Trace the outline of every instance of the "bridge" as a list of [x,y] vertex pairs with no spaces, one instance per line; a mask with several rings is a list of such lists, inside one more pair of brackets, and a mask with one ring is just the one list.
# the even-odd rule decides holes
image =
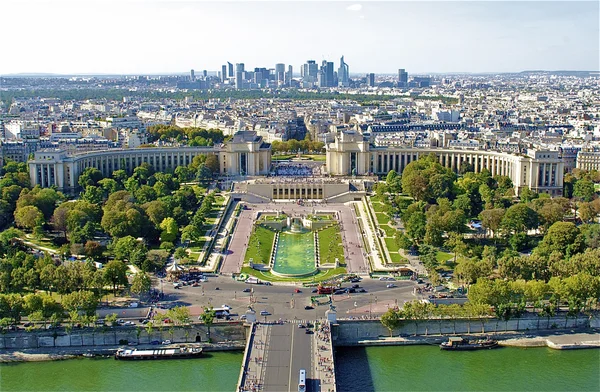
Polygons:
[[[301,368],[306,370],[306,391],[313,392],[336,392],[332,339],[330,326],[327,320],[321,320],[313,322],[302,320],[292,320],[284,323],[253,323],[248,339],[241,371],[238,383],[238,391],[242,392],[265,391],[287,392],[298,391],[299,372]],[[312,333],[307,333],[307,328]]]

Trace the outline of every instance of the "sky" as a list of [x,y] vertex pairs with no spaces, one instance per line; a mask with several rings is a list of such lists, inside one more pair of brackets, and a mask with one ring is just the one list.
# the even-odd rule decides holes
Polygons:
[[0,13],[4,32],[0,47],[0,74],[27,73],[92,74],[159,74],[221,69],[221,64],[242,62],[250,70],[256,67],[274,68],[275,63],[291,64],[296,74],[307,60],[334,61],[336,70],[342,54],[352,73],[396,73],[400,67],[411,73],[491,72],[516,72],[526,70],[599,70],[600,2],[596,1],[413,1],[220,1],[184,0],[0,0]]

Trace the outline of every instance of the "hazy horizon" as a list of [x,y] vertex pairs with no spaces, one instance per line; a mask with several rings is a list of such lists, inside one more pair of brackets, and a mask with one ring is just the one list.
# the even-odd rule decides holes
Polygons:
[[301,64],[313,59],[320,64],[323,59],[334,62],[336,70],[343,54],[351,74],[396,74],[399,68],[405,68],[409,74],[508,73],[536,70],[545,71],[596,71],[600,70],[599,5],[597,1],[564,2],[558,1],[489,1],[471,2],[451,1],[325,2],[303,1],[262,2],[254,1],[233,2],[146,0],[92,0],[88,1],[56,0],[0,0],[0,11],[9,17],[4,20],[6,31],[15,32],[11,39],[4,40],[1,48],[9,61],[0,62],[0,75],[23,74],[92,75],[161,75],[186,73],[190,70],[216,72],[228,61],[232,63],[243,62],[248,70],[258,67],[274,68],[276,63],[292,64],[295,74],[299,74]]

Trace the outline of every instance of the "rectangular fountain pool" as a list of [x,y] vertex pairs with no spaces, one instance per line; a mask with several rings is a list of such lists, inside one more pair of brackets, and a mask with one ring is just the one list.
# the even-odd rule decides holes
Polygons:
[[310,275],[316,271],[315,261],[314,234],[313,232],[300,233],[280,232],[278,244],[275,255],[274,265],[272,271],[276,274],[284,276],[295,276]]

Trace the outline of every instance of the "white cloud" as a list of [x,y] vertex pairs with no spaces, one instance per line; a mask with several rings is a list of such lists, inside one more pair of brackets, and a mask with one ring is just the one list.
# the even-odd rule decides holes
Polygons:
[[360,4],[354,4],[347,7],[346,10],[351,11],[360,11],[362,9],[362,5]]

